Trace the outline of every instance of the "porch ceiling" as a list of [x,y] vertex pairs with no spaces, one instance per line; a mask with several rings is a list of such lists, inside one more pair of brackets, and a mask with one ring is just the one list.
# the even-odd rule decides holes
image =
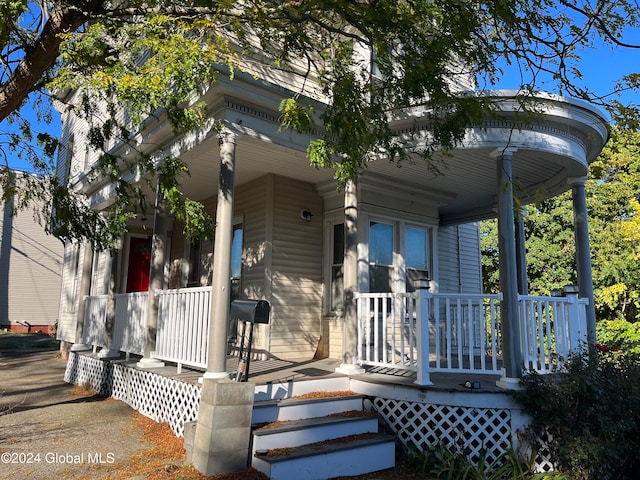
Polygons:
[[[497,173],[496,160],[491,155],[495,148],[458,149],[445,157],[439,156],[433,159],[439,170],[439,174],[434,174],[423,159],[418,159],[413,163],[406,162],[399,165],[385,160],[371,161],[364,174],[386,180],[391,188],[410,187],[417,191],[424,191],[426,197],[432,197],[432,192],[437,191],[439,197],[448,199],[439,204],[440,216],[443,224],[461,222],[493,216],[495,211],[497,186]],[[304,152],[243,135],[238,139],[236,154],[236,187],[270,173],[293,178],[316,185],[326,184],[332,182],[333,171],[317,169],[311,166]],[[560,156],[544,152],[520,151],[514,155],[513,168],[516,192],[526,204],[543,196],[555,195],[566,189],[566,178],[569,171],[566,166],[567,160]],[[193,198],[202,199],[217,195],[219,150],[216,139],[209,139],[182,156],[189,166],[191,175],[185,183],[186,194]]]
[[[569,188],[571,178],[584,176],[589,162],[597,156],[607,138],[607,126],[600,113],[585,103],[558,97],[543,96],[539,99],[544,106],[543,112],[525,125],[519,122],[517,92],[493,92],[500,109],[481,127],[469,130],[460,148],[433,158],[440,173],[435,175],[423,159],[397,164],[384,160],[370,161],[364,174],[373,176],[385,187],[398,190],[409,188],[415,197],[424,192],[425,198],[438,199],[441,224],[459,223],[495,216],[497,189],[497,164],[495,155],[507,147],[512,150],[514,190],[523,204],[556,195]],[[275,93],[270,91],[273,98],[264,96],[260,106],[254,98],[249,104],[237,99],[238,92],[222,92],[216,116],[223,118],[232,129],[241,132],[236,141],[236,187],[269,173],[294,178],[320,187],[332,183],[333,171],[317,169],[309,165],[305,149],[312,137],[304,137],[279,129]],[[184,186],[190,198],[202,199],[217,195],[219,154],[218,139],[213,135],[181,155],[192,171]],[[426,121],[419,113],[413,117],[412,135],[416,140],[416,148],[420,148],[420,138],[427,134],[419,126]],[[398,131],[407,131],[407,119],[398,120]]]

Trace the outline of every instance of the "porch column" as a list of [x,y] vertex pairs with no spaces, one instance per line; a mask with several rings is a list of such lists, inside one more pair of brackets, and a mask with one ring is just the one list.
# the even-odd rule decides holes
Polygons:
[[524,221],[525,210],[523,206],[515,217],[515,240],[517,260],[518,291],[520,295],[528,295],[529,291],[528,284],[526,254],[526,241]]
[[236,140],[235,135],[228,132],[219,138],[220,154],[220,166],[217,202],[212,279],[212,293],[207,368],[203,378],[219,379],[228,377],[226,369],[228,320],[230,304],[231,251],[233,231],[234,187]]
[[104,348],[98,354],[98,358],[115,358],[119,357],[119,352],[111,349],[113,337],[113,330],[115,323],[116,310],[115,303],[115,295],[117,283],[119,253],[119,249],[114,248],[110,253],[107,267],[109,272],[109,283],[107,292],[108,296],[105,315]]
[[211,309],[207,369],[203,377],[198,416],[193,435],[192,464],[201,474],[210,475],[243,470],[247,463],[255,389],[255,384],[248,382],[233,382],[226,371],[227,337],[231,281],[231,249],[233,233],[234,180],[236,139],[229,131],[219,138],[220,154],[220,167],[214,248]]
[[357,306],[355,296],[359,289],[358,274],[358,256],[357,252],[358,242],[358,209],[357,180],[348,180],[345,186],[344,208],[345,216],[345,247],[343,269],[344,292],[343,329],[343,362],[335,371],[346,374],[353,374],[365,372],[358,364]]
[[166,202],[162,190],[162,176],[160,175],[157,182],[154,215],[153,234],[151,244],[151,260],[148,293],[148,303],[144,352],[144,357],[136,364],[140,368],[156,368],[164,366],[164,362],[151,358],[156,348],[156,344],[158,317],[158,308],[159,300],[155,290],[161,290],[164,286],[164,274],[168,224]]
[[92,268],[94,251],[92,243],[87,240],[84,244],[83,260],[82,267],[82,273],[79,296],[80,299],[77,313],[75,342],[70,351],[78,351],[89,350],[90,347],[82,343],[84,330],[84,325],[86,310],[86,302],[85,298],[90,295],[92,275]]
[[497,158],[497,176],[499,254],[500,289],[503,296],[501,303],[501,316],[503,351],[503,366],[506,374],[496,383],[503,388],[516,388],[519,382],[519,378],[522,374],[522,360],[518,298],[518,283],[516,245],[512,175],[512,156],[516,149],[496,150],[493,155]]
[[588,228],[588,217],[585,184],[587,177],[577,177],[568,179],[572,189],[572,195],[574,219],[574,234],[576,246],[576,262],[578,278],[579,297],[588,299],[589,303],[586,307],[587,340],[590,345],[594,345],[597,341],[596,336],[596,321],[593,288],[592,267],[591,259],[590,242]]

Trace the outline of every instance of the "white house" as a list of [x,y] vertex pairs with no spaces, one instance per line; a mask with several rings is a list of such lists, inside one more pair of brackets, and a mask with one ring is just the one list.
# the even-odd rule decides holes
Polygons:
[[[515,385],[524,368],[542,372],[555,371],[581,340],[594,340],[595,328],[584,184],[589,163],[597,157],[608,137],[607,122],[597,110],[582,101],[542,94],[535,99],[543,114],[521,122],[518,91],[500,91],[487,93],[500,108],[481,125],[469,129],[462,145],[442,156],[443,168],[438,176],[420,161],[399,167],[384,160],[370,162],[358,180],[338,191],[331,171],[310,167],[305,151],[311,137],[280,131],[278,105],[289,80],[238,74],[233,81],[222,77],[205,95],[212,115],[225,121],[225,133],[175,138],[165,121],[148,124],[137,147],[180,155],[192,172],[183,188],[189,197],[203,202],[217,221],[215,243],[185,241],[180,224],[165,214],[162,205],[132,222],[116,253],[93,252],[89,245],[66,245],[58,338],[66,343],[93,346],[98,355],[73,353],[69,381],[78,381],[80,374],[103,376],[105,361],[125,353],[139,357],[135,371],[144,373],[145,383],[167,363],[201,369],[205,380],[227,377],[227,336],[230,301],[236,298],[268,301],[271,309],[269,323],[256,325],[253,341],[253,359],[297,361],[325,358],[337,359],[337,371],[349,379],[379,367],[408,373],[422,389],[410,398],[419,403],[438,373],[480,374],[507,390]],[[513,191],[523,203],[533,202],[541,192],[551,197],[569,189],[573,191],[580,285],[563,297],[527,297],[521,223],[514,214]],[[87,182],[85,174],[97,158],[80,145],[83,125],[65,112],[61,142],[69,146],[70,185],[85,192],[97,210],[109,208],[113,187],[106,181]],[[485,295],[482,290],[478,220],[498,216],[500,228],[501,295]],[[409,133],[419,136],[428,119],[418,107],[393,125],[399,136]],[[180,434],[193,415],[182,416],[175,429]],[[481,405],[465,404],[464,408],[490,410],[484,398]],[[115,145],[112,153],[127,155],[124,147]]]

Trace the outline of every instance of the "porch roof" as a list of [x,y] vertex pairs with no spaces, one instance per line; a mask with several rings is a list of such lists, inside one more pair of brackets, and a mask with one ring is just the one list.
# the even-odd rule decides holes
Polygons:
[[[432,157],[440,172],[436,175],[422,159],[397,165],[383,158],[369,163],[362,179],[383,179],[387,187],[392,184],[437,203],[442,224],[460,223],[496,216],[496,161],[492,153],[508,147],[516,149],[513,158],[513,172],[519,198],[524,204],[555,195],[568,189],[572,178],[586,175],[588,164],[596,158],[608,137],[607,123],[602,114],[586,102],[549,95],[536,96],[536,114],[524,115],[517,91],[498,91],[487,95],[499,104],[496,113],[481,126],[469,130],[460,148]],[[333,171],[312,168],[306,156],[306,148],[311,138],[279,130],[276,97],[273,92],[266,92],[259,103],[253,96],[251,102],[227,95],[218,113],[224,117],[230,126],[242,133],[237,140],[235,184],[239,186],[269,173],[295,178],[328,190],[335,183],[332,179]],[[219,150],[217,137],[211,136],[189,148],[182,156],[192,172],[185,186],[188,195],[198,199],[215,196],[217,187]],[[416,139],[418,149],[426,118],[423,112],[417,111],[412,115],[396,120],[398,135],[410,135]],[[221,87],[222,95],[230,94]]]

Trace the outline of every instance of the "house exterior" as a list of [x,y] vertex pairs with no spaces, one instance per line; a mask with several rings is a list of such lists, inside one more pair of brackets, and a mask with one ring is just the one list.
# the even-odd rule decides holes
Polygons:
[[[34,332],[55,333],[58,316],[58,308],[61,291],[61,275],[63,263],[64,246],[58,239],[45,233],[44,228],[34,219],[33,211],[29,209],[13,212],[13,202],[0,205],[0,274],[1,278],[0,307],[0,329],[18,332]],[[23,172],[16,172],[18,180]],[[24,292],[29,292],[28,298]]]
[[[186,196],[203,202],[216,221],[215,241],[186,242],[180,223],[166,214],[161,197],[146,200],[154,210],[132,221],[117,250],[95,253],[90,245],[66,244],[58,338],[75,353],[90,347],[97,355],[85,360],[73,353],[69,381],[80,381],[82,369],[99,378],[109,371],[103,362],[125,353],[139,358],[134,372],[112,380],[122,398],[144,391],[153,392],[139,404],[155,403],[158,389],[175,389],[191,403],[170,409],[171,416],[183,411],[175,431],[181,434],[201,396],[196,386],[171,386],[152,379],[154,370],[169,364],[201,369],[204,390],[213,382],[228,378],[227,355],[238,326],[230,322],[230,303],[235,299],[267,300],[270,306],[270,321],[254,325],[252,354],[256,360],[302,361],[321,358],[338,359],[337,372],[350,377],[365,374],[370,367],[410,373],[421,390],[410,397],[412,402],[423,403],[434,373],[484,374],[502,389],[515,388],[524,368],[544,373],[558,370],[568,355],[596,337],[584,184],[589,163],[597,157],[608,137],[607,122],[597,110],[584,102],[540,93],[534,100],[540,113],[522,122],[519,91],[486,92],[498,108],[483,124],[469,130],[459,148],[434,156],[443,163],[439,174],[420,161],[397,166],[384,160],[371,161],[357,179],[339,190],[330,171],[310,167],[305,151],[313,136],[280,131],[278,106],[284,92],[300,87],[310,103],[322,106],[323,97],[293,74],[288,77],[266,71],[258,79],[250,73],[238,73],[232,81],[223,77],[204,94],[212,116],[224,120],[225,130],[215,134],[205,131],[176,139],[163,117],[147,124],[136,147],[160,158],[168,151],[184,160],[192,173],[183,186]],[[579,285],[568,288],[564,297],[530,297],[527,292],[522,221],[514,212],[514,195],[525,205],[544,195],[553,196],[569,189],[573,190]],[[80,144],[85,126],[65,110],[61,142],[68,147],[58,167],[73,188],[85,192],[96,210],[109,208],[114,188],[107,180],[87,181],[87,173],[98,156]],[[500,234],[501,294],[491,296],[482,292],[479,220],[498,216]],[[392,125],[398,136],[410,135],[417,139],[416,149],[427,129],[428,114],[418,106]],[[392,388],[369,394],[406,407],[409,398]],[[491,400],[474,398],[461,405],[472,417],[480,410],[492,411]],[[518,422],[506,406],[499,415],[510,424],[508,436],[513,439]],[[127,388],[128,382],[150,382],[151,388]],[[114,144],[112,154],[127,156],[127,147]],[[458,416],[458,407],[448,406],[451,417]]]

